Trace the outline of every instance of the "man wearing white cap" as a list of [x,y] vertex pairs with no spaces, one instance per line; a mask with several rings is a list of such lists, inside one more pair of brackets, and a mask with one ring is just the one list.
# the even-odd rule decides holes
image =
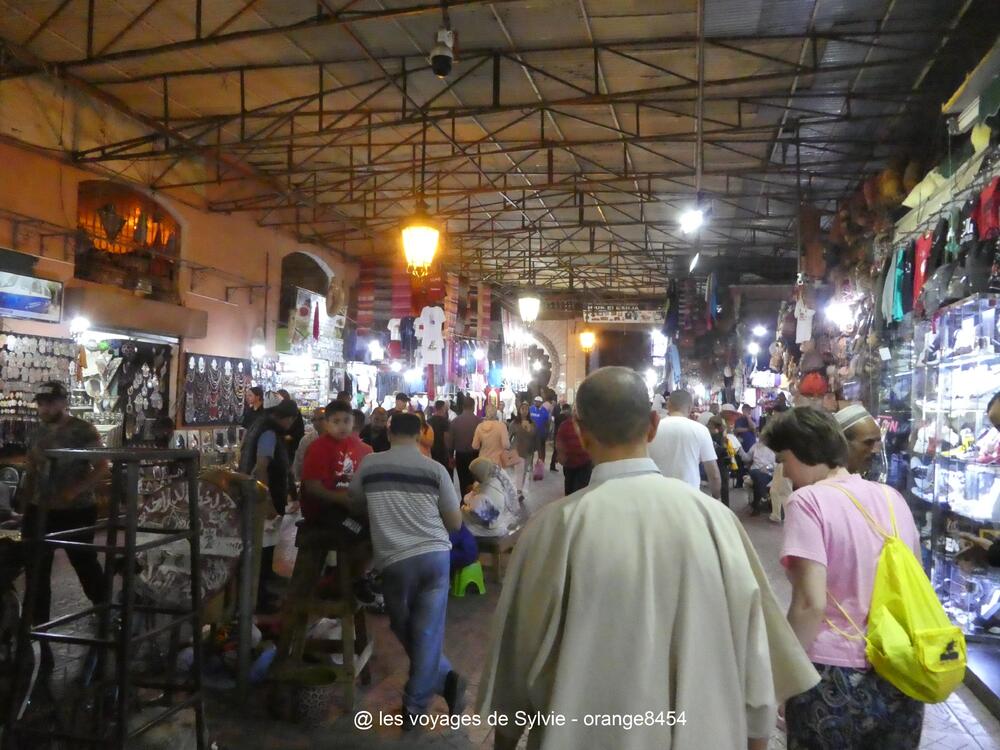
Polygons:
[[882,435],[878,424],[869,412],[861,405],[855,404],[842,409],[834,415],[847,440],[849,449],[847,469],[852,473],[864,476],[871,471],[873,458],[881,452]]

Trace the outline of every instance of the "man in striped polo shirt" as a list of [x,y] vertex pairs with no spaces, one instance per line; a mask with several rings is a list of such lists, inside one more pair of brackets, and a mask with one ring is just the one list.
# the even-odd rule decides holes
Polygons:
[[461,714],[465,705],[465,680],[453,670],[443,651],[449,583],[450,548],[449,533],[459,530],[462,524],[458,497],[451,478],[440,464],[422,455],[417,443],[421,425],[417,415],[396,412],[389,425],[390,451],[369,455],[353,477],[349,492],[352,505],[359,512],[368,509],[376,568],[382,571],[384,598],[392,629],[406,651],[411,663],[410,676],[404,688],[403,705],[404,728],[411,729],[418,724],[418,717],[426,712],[435,693],[445,698],[451,715]]

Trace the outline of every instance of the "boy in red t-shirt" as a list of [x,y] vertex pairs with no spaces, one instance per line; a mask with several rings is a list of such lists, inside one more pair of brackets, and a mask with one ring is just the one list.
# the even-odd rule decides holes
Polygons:
[[301,504],[303,514],[307,521],[339,527],[348,516],[350,507],[347,492],[351,479],[360,466],[364,457],[372,453],[372,449],[353,433],[354,417],[351,405],[340,401],[334,401],[326,406],[324,424],[325,433],[312,442],[305,456],[302,473],[303,490]]

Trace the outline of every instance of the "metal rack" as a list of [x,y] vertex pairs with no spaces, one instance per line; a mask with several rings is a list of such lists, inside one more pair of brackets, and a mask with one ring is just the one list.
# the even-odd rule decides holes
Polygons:
[[[189,498],[198,498],[199,454],[193,450],[128,449],[59,449],[46,451],[47,464],[38,507],[40,528],[44,528],[51,493],[46,491],[52,471],[60,461],[107,461],[112,465],[109,517],[91,527],[47,534],[28,542],[26,591],[18,638],[16,665],[18,693],[25,694],[32,682],[32,642],[61,643],[90,648],[98,687],[108,687],[109,701],[100,696],[94,703],[91,724],[101,728],[97,733],[83,734],[56,721],[34,722],[30,711],[24,716],[18,716],[19,700],[13,701],[4,739],[4,750],[19,750],[39,747],[40,742],[62,740],[93,747],[125,749],[127,742],[186,708],[194,709],[198,750],[205,748],[206,736],[202,689],[200,527],[197,502],[189,502],[188,528],[139,527],[138,523],[140,470],[144,466],[168,463],[183,467]],[[45,546],[96,550],[105,554],[105,602],[32,626],[37,596],[36,573]],[[191,589],[190,609],[136,604],[136,552],[185,541],[190,545]],[[170,672],[165,680],[139,679],[129,671],[139,644],[165,633],[176,635],[187,624],[192,635],[193,663],[188,680],[178,683]],[[129,719],[135,708],[144,708],[133,693],[142,687],[161,691],[166,705],[156,714],[130,730]],[[60,630],[65,626],[91,616],[97,616],[96,634],[88,637]],[[104,543],[73,541],[74,535],[90,531],[106,533]],[[152,615],[166,616],[166,620],[138,632],[140,625]],[[122,588],[117,599],[112,593],[117,567],[121,567]],[[148,542],[137,543],[138,534],[156,536]],[[108,651],[114,655],[114,669],[107,669]],[[186,696],[175,700],[178,693]]]

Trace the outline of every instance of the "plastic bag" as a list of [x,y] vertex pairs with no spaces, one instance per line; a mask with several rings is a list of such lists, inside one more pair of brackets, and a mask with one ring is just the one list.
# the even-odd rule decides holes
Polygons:
[[545,466],[543,461],[539,460],[535,463],[533,471],[533,481],[543,481],[545,477]]
[[282,518],[278,534],[278,540],[275,547],[272,569],[275,574],[285,578],[291,578],[297,556],[296,538],[297,532],[297,524],[302,518],[301,512],[285,514]]

